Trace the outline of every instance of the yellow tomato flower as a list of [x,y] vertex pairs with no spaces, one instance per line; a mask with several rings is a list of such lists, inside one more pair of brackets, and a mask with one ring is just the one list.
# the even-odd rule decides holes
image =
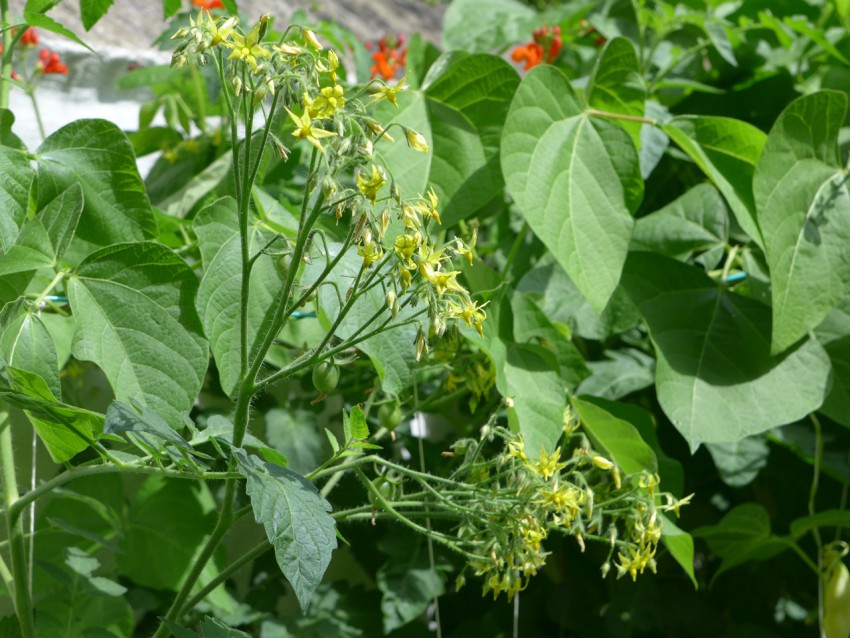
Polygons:
[[323,50],[322,44],[318,40],[316,34],[312,30],[305,28],[301,28],[302,36],[307,44],[317,51]]
[[560,446],[551,454],[547,454],[544,447],[542,445],[538,462],[530,465],[531,469],[536,473],[540,475],[546,480],[562,469],[567,466],[565,462],[560,462]]
[[[309,112],[311,117],[320,119],[333,117],[335,112],[343,108],[345,104],[344,91],[342,86],[338,85],[330,87],[325,87],[320,90],[320,94],[309,104]],[[308,99],[305,93],[305,107],[307,107],[306,100]]]
[[257,70],[257,57],[271,57],[270,53],[266,48],[259,44],[259,29],[255,28],[246,36],[242,36],[236,32],[231,33],[232,41],[224,44],[233,50],[227,59],[239,59],[248,63],[252,69]]
[[228,17],[219,27],[208,11],[206,14],[207,26],[212,38],[209,46],[214,46],[226,42],[233,32],[237,25],[238,21],[237,17]]
[[371,174],[368,178],[364,176],[364,172],[359,170],[356,175],[357,186],[361,193],[374,203],[380,190],[386,183],[386,177],[382,170],[377,165],[373,164]]
[[403,92],[406,88],[405,84],[406,76],[403,76],[395,85],[391,87],[387,85],[382,86],[372,93],[372,101],[369,103],[375,103],[385,99],[398,108],[397,97],[398,93]]
[[313,127],[311,117],[307,111],[300,117],[285,107],[291,118],[297,127],[293,132],[293,136],[300,140],[305,139],[319,150],[324,153],[324,149],[319,140],[322,138],[332,137],[337,135],[336,133],[319,129]]

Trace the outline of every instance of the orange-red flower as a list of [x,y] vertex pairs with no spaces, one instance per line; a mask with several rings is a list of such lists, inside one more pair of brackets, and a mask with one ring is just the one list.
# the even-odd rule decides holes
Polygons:
[[58,53],[52,53],[47,49],[42,49],[39,54],[39,61],[37,64],[37,69],[44,74],[69,74],[69,68],[62,62]]
[[192,0],[194,6],[198,7],[204,10],[209,11],[213,9],[225,9],[222,0]]
[[21,36],[20,41],[24,46],[37,46],[39,42],[39,38],[36,30],[32,27],[28,27]]
[[514,62],[523,64],[526,71],[542,63],[553,63],[557,58],[562,47],[561,28],[557,26],[550,28],[544,26],[533,30],[533,40],[517,47],[511,52],[511,58]]
[[[386,80],[394,79],[399,72],[403,75],[406,62],[407,49],[403,46],[405,37],[401,34],[394,36],[385,36],[377,42],[378,49],[371,54],[374,64],[371,68],[371,74],[372,78],[380,77]],[[366,43],[367,50],[372,50],[374,44]]]

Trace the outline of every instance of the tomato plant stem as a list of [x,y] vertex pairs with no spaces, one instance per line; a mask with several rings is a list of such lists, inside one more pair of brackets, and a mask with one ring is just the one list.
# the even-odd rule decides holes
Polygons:
[[[6,28],[2,32],[2,69],[0,69],[0,109],[9,109],[9,98],[11,83],[13,49],[11,29]],[[8,0],[0,0],[0,24],[7,25],[11,24],[9,11]]]
[[13,506],[19,500],[11,432],[11,424],[7,410],[3,410],[0,414],[0,468],[2,468],[3,491],[6,514],[7,537],[9,541],[11,564],[12,585],[15,609],[19,624],[22,638],[35,638],[34,619],[30,591],[26,551],[22,523],[12,513]]

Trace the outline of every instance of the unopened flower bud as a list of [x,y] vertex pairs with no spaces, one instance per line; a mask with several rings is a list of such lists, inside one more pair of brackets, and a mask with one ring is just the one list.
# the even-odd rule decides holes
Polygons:
[[405,129],[405,133],[407,141],[410,147],[417,151],[426,153],[430,150],[427,141],[421,133],[408,128],[409,129]]
[[233,75],[231,82],[234,93],[237,96],[241,95],[243,84],[241,78],[237,75]]
[[611,470],[614,466],[613,462],[599,455],[594,455],[591,460],[594,466],[605,471]]
[[307,44],[313,48],[317,51],[323,50],[323,47],[317,38],[316,34],[312,30],[305,28],[301,28],[302,36]]
[[330,199],[337,191],[337,186],[335,180],[328,175],[326,175],[322,182],[322,191],[323,195],[326,200]]

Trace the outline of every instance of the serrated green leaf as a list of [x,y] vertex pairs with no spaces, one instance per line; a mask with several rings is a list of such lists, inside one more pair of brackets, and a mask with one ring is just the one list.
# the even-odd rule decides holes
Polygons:
[[175,427],[182,422],[182,414],[190,410],[200,389],[208,363],[207,347],[193,304],[197,283],[196,275],[177,255],[161,245],[152,243],[118,244],[99,250],[83,261],[68,281],[68,292],[73,313],[77,320],[73,351],[75,358],[94,362],[104,371],[119,401],[136,400],[150,408]]
[[595,450],[614,462],[627,474],[643,472],[655,473],[658,469],[658,463],[654,452],[642,438],[635,427],[626,421],[618,418],[594,403],[573,396],[571,402]]
[[333,551],[337,546],[334,519],[328,514],[332,507],[304,477],[290,470],[259,461],[256,457],[249,456],[241,450],[234,450],[239,471],[247,480],[246,488],[257,522],[263,524],[268,538],[273,547],[279,567],[292,586],[302,610],[306,611],[328,565]]
[[191,446],[160,417],[143,406],[136,408],[120,401],[113,401],[109,406],[105,415],[104,430],[105,434],[117,432],[135,432],[151,434],[170,443],[183,450],[190,450]]
[[656,382],[659,401],[666,415],[695,450],[702,442],[727,443],[797,420],[820,406],[828,388],[830,369],[829,359],[821,346],[811,338],[780,356],[770,355],[770,310],[756,301],[742,297],[718,285],[696,268],[660,255],[631,252],[622,284],[645,319],[655,346],[657,357]]
[[617,286],[625,259],[633,225],[632,212],[640,201],[643,187],[636,150],[627,133],[615,124],[590,118],[584,113],[566,77],[554,67],[542,65],[533,69],[525,76],[512,101],[502,137],[502,169],[509,190],[531,228],[553,254],[598,314],[603,310]]
[[[596,63],[585,97],[587,105],[591,108],[610,113],[614,113],[634,117],[643,117],[645,112],[646,88],[635,48],[631,41],[622,37],[614,37],[606,43]],[[641,123],[637,121],[616,120],[631,136],[636,148],[641,149]]]
[[359,405],[355,405],[350,412],[348,433],[350,434],[350,439],[361,440],[368,439],[370,433],[363,410]]
[[[204,273],[197,293],[196,306],[216,362],[222,387],[228,395],[233,395],[241,375],[240,333],[241,299],[241,249],[236,202],[231,198],[223,198],[203,209],[197,216],[193,226],[197,236],[204,266]],[[267,309],[271,307],[279,294],[282,283],[280,273],[272,256],[264,255],[257,259],[252,269],[248,313],[248,340],[250,345],[255,344],[260,326]],[[268,239],[265,234],[252,230],[251,251],[260,250]]]
[[765,143],[766,135],[755,127],[742,121],[723,117],[688,117],[676,117],[671,123],[661,127],[669,136],[696,164],[722,193],[740,226],[757,245],[762,246],[763,242],[756,218],[756,208],[753,194],[752,181],[756,165]]
[[772,352],[781,352],[796,342],[822,321],[829,311],[850,295],[850,196],[846,184],[847,177],[839,162],[837,136],[845,117],[847,100],[844,94],[834,91],[822,91],[795,100],[782,113],[772,128],[757,167],[753,184],[766,258],[770,272],[773,315]]
[[82,186],[85,203],[77,232],[79,238],[98,246],[104,246],[127,241],[138,241],[156,235],[156,224],[145,189],[136,164],[131,144],[124,133],[113,123],[102,120],[78,120],[63,127],[48,137],[38,149],[38,198],[41,207],[75,184]]

